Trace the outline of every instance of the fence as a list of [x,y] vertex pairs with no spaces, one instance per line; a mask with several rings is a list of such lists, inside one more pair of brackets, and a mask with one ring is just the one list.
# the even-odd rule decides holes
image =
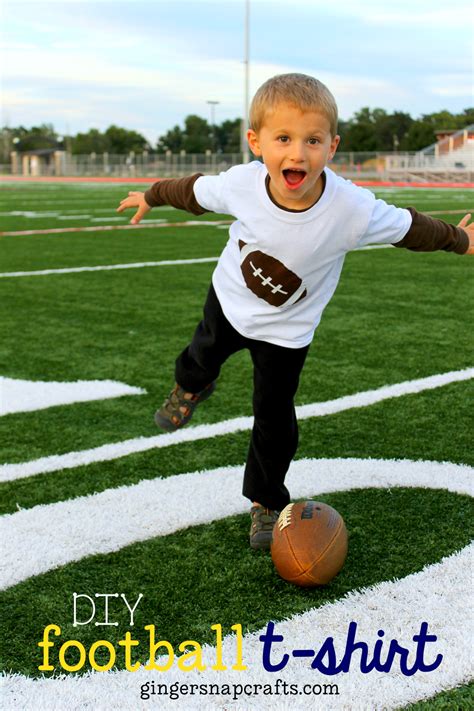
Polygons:
[[[205,174],[216,174],[244,161],[241,153],[227,154],[209,152],[202,154],[171,153],[161,154],[142,152],[123,155],[105,153],[101,154],[73,155],[60,150],[49,156],[39,155],[12,154],[11,166],[0,166],[4,175],[27,175],[37,177],[49,176],[136,178],[180,177],[199,172]],[[346,178],[385,181],[405,180],[438,181],[447,179],[461,182],[472,181],[474,177],[472,155],[465,152],[472,147],[466,143],[464,151],[454,150],[458,158],[448,160],[446,155],[440,156],[433,152],[404,153],[344,152],[337,153],[330,165],[335,172]],[[458,160],[462,151],[462,160]]]
[[[215,174],[228,169],[232,166],[243,162],[244,158],[241,153],[228,154],[216,153],[195,154],[177,153],[158,154],[150,153],[131,153],[126,155],[110,154],[106,153],[102,154],[73,155],[62,151],[56,151],[53,156],[45,156],[17,154],[10,166],[3,166],[3,174],[41,176],[113,177],[128,178],[143,177],[157,178],[164,177],[179,177],[198,172],[205,174]],[[350,178],[362,177],[380,179],[384,177],[386,159],[385,154],[373,153],[353,153],[337,153],[331,165],[336,172]]]

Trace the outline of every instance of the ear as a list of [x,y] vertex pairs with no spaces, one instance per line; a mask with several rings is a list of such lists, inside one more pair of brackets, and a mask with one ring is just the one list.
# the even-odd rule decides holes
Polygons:
[[329,155],[328,160],[332,160],[336,152],[338,146],[340,142],[340,136],[336,135],[331,141]]
[[247,141],[250,149],[252,153],[256,156],[261,156],[262,154],[257,133],[252,129],[248,129],[247,134]]

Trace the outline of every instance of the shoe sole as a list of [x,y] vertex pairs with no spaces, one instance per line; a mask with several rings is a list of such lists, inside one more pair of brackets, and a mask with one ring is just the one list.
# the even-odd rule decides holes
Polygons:
[[250,542],[250,548],[253,550],[270,550],[271,546],[271,538],[270,541],[266,541],[256,542],[252,540]]

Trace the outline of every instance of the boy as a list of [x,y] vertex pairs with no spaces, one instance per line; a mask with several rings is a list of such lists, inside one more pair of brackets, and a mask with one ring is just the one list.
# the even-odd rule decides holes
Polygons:
[[253,503],[251,511],[250,547],[269,548],[277,514],[291,499],[283,481],[297,447],[298,431],[293,402],[304,360],[323,311],[336,289],[346,252],[370,243],[384,243],[419,251],[442,250],[474,254],[474,223],[468,226],[469,214],[455,227],[419,214],[413,209],[399,209],[375,198],[371,192],[337,176],[326,167],[338,147],[336,100],[320,81],[300,73],[275,76],[262,85],[252,101],[247,139],[253,154],[264,160],[234,167],[217,176],[194,175],[186,178],[158,181],[146,193],[132,192],[119,204],[118,213],[130,207],[139,208],[130,223],[137,224],[152,207],[167,204],[199,214],[209,211],[230,214],[238,219],[230,226],[229,239],[219,259],[204,308],[204,315],[190,344],[176,360],[176,385],[154,418],[159,426],[170,432],[188,423],[196,406],[212,394],[222,364],[233,352],[248,347],[254,365],[254,422],[244,476],[243,493]]

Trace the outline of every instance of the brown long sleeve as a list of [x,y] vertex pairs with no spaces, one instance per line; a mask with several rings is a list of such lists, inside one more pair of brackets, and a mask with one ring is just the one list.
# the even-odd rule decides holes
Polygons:
[[182,209],[197,215],[203,214],[210,211],[200,206],[196,200],[193,189],[194,183],[202,174],[198,173],[188,177],[172,179],[162,179],[152,185],[150,189],[145,192],[145,200],[150,207],[154,207],[164,205],[169,205],[179,209]]
[[451,251],[459,254],[463,254],[468,250],[469,244],[469,239],[467,234],[463,229],[417,212],[415,208],[407,208],[412,216],[412,223],[410,228],[402,240],[394,244],[395,247],[400,247],[415,251],[433,251],[438,250]]

